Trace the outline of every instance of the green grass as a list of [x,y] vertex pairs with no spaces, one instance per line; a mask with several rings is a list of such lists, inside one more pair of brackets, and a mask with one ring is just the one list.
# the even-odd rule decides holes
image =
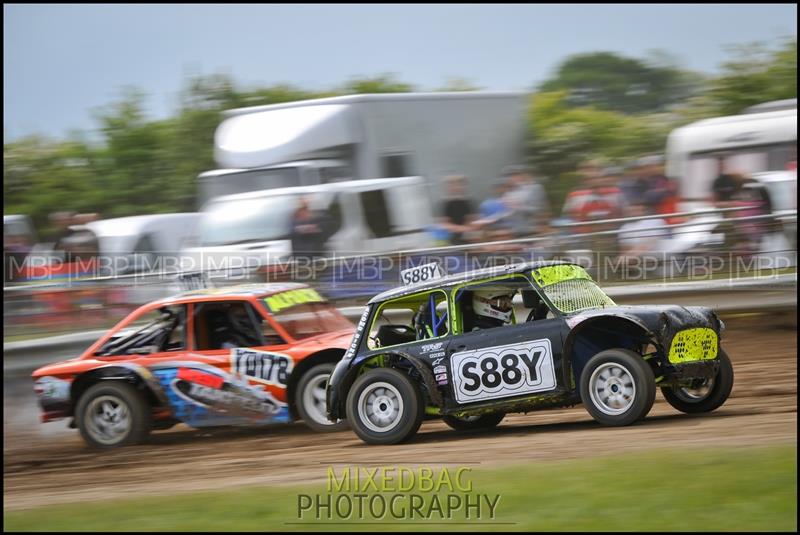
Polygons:
[[[332,530],[494,530],[555,531],[576,530],[599,531],[797,531],[797,483],[796,446],[758,448],[676,449],[635,454],[487,469],[472,465],[472,500],[476,494],[500,495],[495,517],[468,521],[461,510],[444,522],[437,514],[425,524],[412,526],[413,521],[397,521],[384,525],[349,523],[319,523],[309,514],[298,520],[298,494],[327,494],[325,483],[293,487],[245,488],[224,492],[210,492],[55,506],[4,513],[5,530],[118,531],[185,530],[207,531]],[[324,477],[327,467],[320,465],[320,476]],[[433,494],[427,493],[425,504],[429,504]]]

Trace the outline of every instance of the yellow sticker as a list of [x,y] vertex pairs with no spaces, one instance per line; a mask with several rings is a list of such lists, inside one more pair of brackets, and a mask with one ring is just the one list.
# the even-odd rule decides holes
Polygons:
[[532,271],[533,279],[542,287],[543,287],[567,280],[580,279],[585,279],[592,280],[583,267],[571,264],[565,264],[563,265],[556,265],[541,267]]
[[323,302],[326,300],[313,289],[309,288],[292,290],[275,294],[264,299],[267,306],[271,312],[276,313],[284,309],[297,305],[312,302]]
[[671,363],[675,364],[695,361],[716,359],[718,350],[718,338],[716,333],[713,329],[707,328],[690,328],[676,333],[669,351],[668,358]]

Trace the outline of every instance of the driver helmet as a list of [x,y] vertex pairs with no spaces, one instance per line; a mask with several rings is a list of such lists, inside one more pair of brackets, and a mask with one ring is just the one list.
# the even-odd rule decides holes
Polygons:
[[494,321],[499,324],[508,324],[511,320],[513,308],[512,300],[515,293],[501,290],[487,291],[475,291],[473,294],[473,309],[475,313],[479,318],[496,320]]

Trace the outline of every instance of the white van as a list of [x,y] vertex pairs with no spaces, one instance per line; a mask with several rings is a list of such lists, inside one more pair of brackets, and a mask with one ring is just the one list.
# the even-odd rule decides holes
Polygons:
[[220,270],[262,266],[288,260],[292,254],[291,241],[292,219],[302,198],[307,199],[312,210],[326,212],[330,227],[325,229],[327,235],[326,252],[341,257],[419,248],[433,244],[428,229],[434,222],[428,184],[422,177],[402,177],[338,182],[321,185],[273,189],[216,197],[204,205],[199,225],[196,245],[184,251],[185,269]]
[[[788,170],[792,161],[796,161],[797,129],[796,98],[788,101],[762,104],[749,108],[739,115],[702,120],[677,129],[670,133],[666,147],[666,175],[677,182],[681,199],[681,210],[707,209],[713,182],[718,174],[718,162],[721,157],[731,170],[758,178],[757,173]],[[773,205],[779,200],[773,198]]]
[[83,228],[90,230],[97,238],[100,255],[104,256],[106,264],[112,268],[111,274],[120,275],[155,270],[173,271],[180,268],[180,252],[196,233],[200,217],[200,213],[167,213],[124,217],[101,220],[87,223]]

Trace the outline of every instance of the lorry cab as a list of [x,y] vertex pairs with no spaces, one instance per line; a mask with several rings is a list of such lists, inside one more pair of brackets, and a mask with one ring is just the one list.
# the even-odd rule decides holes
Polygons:
[[277,165],[266,166],[249,169],[245,168],[235,169],[219,169],[201,173],[198,178],[198,198],[201,206],[212,199],[221,196],[262,190],[316,185],[353,179],[353,170],[347,161],[332,159],[315,159],[313,160],[292,161]]

